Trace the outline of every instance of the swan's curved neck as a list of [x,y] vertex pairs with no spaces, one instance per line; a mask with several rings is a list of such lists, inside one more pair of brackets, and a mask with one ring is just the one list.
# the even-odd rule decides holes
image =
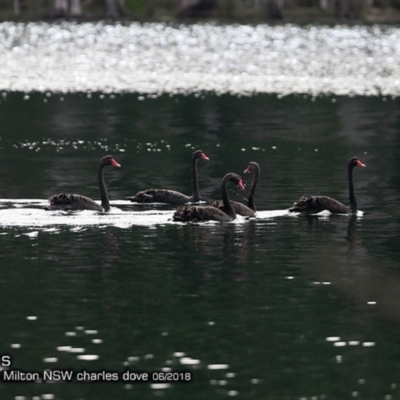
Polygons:
[[197,168],[197,158],[193,156],[192,163],[192,191],[191,202],[198,202],[201,200],[200,197],[199,187],[198,183]]
[[348,167],[348,174],[349,190],[349,194],[350,212],[355,213],[357,210],[357,204],[354,190],[353,177],[353,167],[354,166],[350,165]]
[[247,206],[254,211],[256,211],[256,210],[254,202],[254,196],[256,188],[258,183],[260,171],[259,168],[255,168],[254,174],[251,186],[249,195],[248,197]]
[[101,163],[100,163],[98,167],[98,181],[100,193],[101,201],[101,205],[105,211],[109,211],[110,207],[109,199],[105,185],[104,178],[103,174],[105,165]]
[[222,199],[225,213],[234,219],[236,218],[236,213],[230,201],[227,186],[229,179],[229,177],[225,177],[222,181],[221,185]]

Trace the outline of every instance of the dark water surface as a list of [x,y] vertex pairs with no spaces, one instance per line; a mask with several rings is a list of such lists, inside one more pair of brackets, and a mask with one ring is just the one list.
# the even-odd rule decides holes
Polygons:
[[[247,399],[396,399],[400,397],[400,255],[399,100],[379,97],[328,97],[313,99],[301,96],[258,95],[251,97],[205,95],[148,97],[135,95],[72,94],[60,95],[9,93],[0,98],[0,293],[2,309],[0,320],[1,353],[12,355],[12,369],[42,373],[44,369],[107,372],[191,372],[192,382],[42,383],[0,382],[1,399],[124,399],[128,398],[213,399],[232,397]],[[259,216],[254,220],[225,224],[180,224],[171,222],[172,208],[131,205],[124,198],[148,187],[164,187],[190,193],[190,154],[200,147],[211,160],[199,163],[200,188],[205,201],[220,198],[219,180],[227,171],[242,173],[250,160],[259,162],[262,172],[256,199]],[[123,168],[106,170],[105,177],[113,206],[110,216],[85,211],[71,216],[41,211],[47,197],[61,191],[76,192],[99,199],[95,168],[100,157],[111,153]],[[301,194],[327,194],[347,203],[346,161],[356,154],[368,167],[355,169],[355,184],[360,216],[289,216],[285,210]],[[232,187],[230,197],[241,201],[244,195]]]

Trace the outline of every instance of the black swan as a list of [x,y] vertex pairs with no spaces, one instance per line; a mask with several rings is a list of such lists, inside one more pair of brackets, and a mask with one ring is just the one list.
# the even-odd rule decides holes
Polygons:
[[235,211],[231,204],[228,193],[227,184],[229,181],[234,183],[244,191],[244,186],[241,177],[234,173],[228,173],[223,178],[221,184],[221,189],[224,208],[225,212],[213,206],[180,206],[175,212],[172,220],[184,222],[193,221],[193,222],[214,220],[221,222],[228,222],[233,221],[236,217]]
[[[248,217],[254,217],[256,212],[254,201],[254,196],[258,181],[259,180],[260,170],[258,163],[254,162],[250,162],[246,169],[245,169],[244,173],[248,173],[253,172],[253,179],[250,190],[250,193],[248,197],[247,206],[241,203],[234,201],[230,201],[236,213],[237,214]],[[224,211],[223,201],[219,200],[212,203],[211,206],[218,208],[223,211]]]
[[353,158],[349,159],[347,164],[349,188],[349,198],[350,206],[346,206],[333,198],[325,196],[303,196],[293,204],[293,206],[288,211],[293,212],[318,213],[322,211],[327,210],[333,213],[357,213],[357,204],[354,191],[353,178],[353,168],[357,166],[362,167],[366,166],[356,157]]
[[181,205],[190,202],[197,202],[201,201],[198,183],[197,170],[197,160],[199,159],[210,160],[201,150],[198,150],[193,153],[192,158],[192,196],[187,196],[182,193],[176,191],[165,189],[150,189],[143,191],[138,192],[136,195],[126,198],[133,202],[144,203],[164,203],[174,205]]
[[67,194],[63,193],[51,196],[49,199],[50,205],[45,208],[47,210],[62,210],[64,211],[81,210],[110,211],[110,205],[108,196],[103,177],[104,167],[108,165],[115,167],[120,167],[120,163],[119,165],[112,156],[108,155],[100,159],[97,173],[101,199],[101,205],[98,204],[93,200],[88,197],[77,194]]

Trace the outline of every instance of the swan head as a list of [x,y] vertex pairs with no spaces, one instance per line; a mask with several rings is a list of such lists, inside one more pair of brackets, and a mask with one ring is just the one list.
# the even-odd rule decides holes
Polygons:
[[366,167],[366,165],[361,162],[357,157],[353,157],[349,159],[348,163],[348,167],[352,168],[357,166],[360,167]]
[[246,189],[245,188],[245,184],[244,186],[241,176],[235,173],[229,173],[224,176],[223,181],[229,180],[231,182],[235,184],[242,190]]
[[258,164],[258,163],[252,161],[251,163],[250,161],[247,167],[244,171],[244,173],[249,173],[254,172],[258,170],[259,172],[260,168]]
[[106,165],[110,165],[114,167],[121,167],[121,165],[110,155],[106,155],[108,156],[104,156],[100,161],[101,164]]
[[201,158],[199,159],[209,160],[209,159],[204,153],[202,150],[198,150],[194,152],[192,156],[194,160],[195,159],[197,159]]

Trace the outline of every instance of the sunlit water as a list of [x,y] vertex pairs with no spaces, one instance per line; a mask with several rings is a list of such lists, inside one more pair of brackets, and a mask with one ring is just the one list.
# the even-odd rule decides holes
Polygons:
[[400,92],[400,29],[396,27],[364,26],[347,27],[307,26],[230,25],[198,24],[189,25],[157,23],[138,23],[120,24],[63,22],[59,24],[2,22],[0,26],[0,90],[10,91],[49,91],[68,92],[72,91],[135,92],[157,95],[161,93],[196,93],[204,91],[248,95],[255,93],[275,93],[286,95],[293,93],[351,95],[375,95],[379,94],[397,96]]
[[[171,223],[178,224],[183,224],[173,221],[173,210],[167,211],[157,209],[157,204],[150,206],[151,210],[133,211],[126,210],[132,203],[129,201],[111,201],[112,208],[109,213],[101,213],[87,210],[82,212],[46,211],[43,208],[49,204],[44,200],[26,200],[0,199],[0,225],[7,227],[13,226],[41,228],[51,226],[78,226],[82,227],[93,226],[105,227],[106,226],[114,226],[122,228],[128,228],[133,225],[146,226],[151,226],[162,225]],[[280,216],[291,215],[298,215],[287,212],[289,210],[273,210],[269,211],[260,211],[257,215],[257,219],[266,219]],[[250,219],[239,216],[230,223],[244,223]],[[211,224],[217,223],[216,221],[207,222]],[[319,214],[320,215],[329,215],[329,213]],[[31,208],[33,204],[36,208]]]

